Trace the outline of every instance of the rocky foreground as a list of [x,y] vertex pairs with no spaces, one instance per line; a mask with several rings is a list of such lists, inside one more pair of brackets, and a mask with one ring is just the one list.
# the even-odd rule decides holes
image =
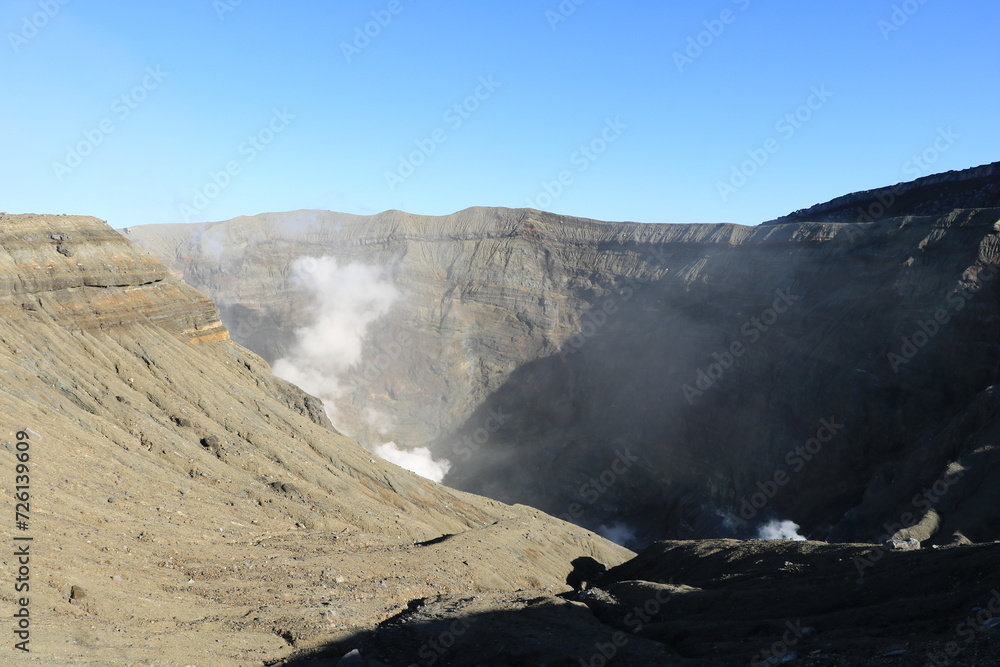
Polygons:
[[554,597],[534,591],[488,596],[435,596],[412,601],[406,609],[374,628],[319,651],[306,653],[281,664],[291,667],[332,664],[356,650],[362,665],[567,665],[829,665],[995,665],[1000,661],[1000,573],[995,566],[1000,544],[901,552],[871,545],[831,545],[823,543],[719,540],[655,543],[632,560],[610,570],[595,587]]

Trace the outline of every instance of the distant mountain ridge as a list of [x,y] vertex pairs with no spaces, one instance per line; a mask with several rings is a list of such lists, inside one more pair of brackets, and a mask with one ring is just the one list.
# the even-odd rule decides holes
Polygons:
[[[836,540],[880,540],[888,531],[930,543],[1000,539],[998,455],[990,441],[1000,350],[992,333],[1000,322],[994,276],[998,260],[997,166],[987,166],[846,197],[758,226],[606,223],[529,210],[477,208],[438,218],[389,211],[372,217],[308,211],[189,226],[137,226],[127,234],[220,304],[223,320],[236,337],[272,362],[285,356],[315,316],[310,295],[294,284],[292,266],[297,258],[326,256],[381,269],[402,296],[369,330],[359,362],[340,378],[346,390],[337,400],[338,424],[370,446],[384,440],[430,448],[436,457],[452,461],[446,483],[510,502],[526,503],[626,540],[750,535],[773,520],[794,520],[808,536]],[[964,474],[930,503],[911,503],[957,467]],[[896,200],[884,213],[864,222],[859,213],[890,192]],[[637,459],[624,473],[612,468],[625,451]],[[840,424],[831,438],[818,439],[825,424]]]
[[778,224],[800,222],[869,222],[886,217],[943,215],[955,209],[1000,208],[1000,161],[967,170],[951,171],[920,178],[913,181],[842,196],[825,203],[802,209],[763,224]]

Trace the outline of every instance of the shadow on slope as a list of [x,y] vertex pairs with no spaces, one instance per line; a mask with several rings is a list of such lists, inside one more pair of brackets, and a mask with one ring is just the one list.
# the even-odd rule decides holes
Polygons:
[[[970,438],[943,440],[937,436],[1000,378],[1000,351],[990,330],[996,323],[1000,295],[987,263],[996,260],[989,211],[956,215],[961,221],[944,234],[939,219],[888,220],[858,234],[833,235],[820,249],[797,246],[783,251],[780,265],[769,245],[743,246],[740,262],[717,259],[718,265],[694,283],[671,274],[656,283],[617,283],[582,320],[581,333],[564,342],[563,352],[522,365],[458,430],[432,444],[435,455],[453,462],[446,484],[512,503],[528,504],[634,546],[665,538],[753,537],[761,526],[775,519],[794,519],[809,538],[880,542],[884,523],[900,515],[913,496],[932,486],[949,465],[977,446]],[[904,345],[944,309],[949,317],[911,353]],[[973,529],[981,541],[1000,537],[992,528],[1000,514],[994,511]],[[913,250],[909,260],[886,261],[900,247]]]
[[[576,667],[582,664],[639,665],[670,665],[682,662],[668,648],[655,642],[628,635],[601,624],[584,605],[567,601],[540,591],[524,591],[517,595],[469,598],[451,597],[411,601],[409,608],[380,624],[376,629],[363,632],[314,652],[308,652],[280,663],[284,667],[301,667],[337,664],[366,666],[439,665],[465,666],[492,665],[535,667],[542,665]],[[353,650],[361,654],[355,658],[348,657]]]
[[508,596],[444,597],[413,600],[407,609],[377,626],[316,652],[295,657],[281,664],[288,666],[334,664],[351,651],[359,650],[358,665],[693,665],[776,664],[790,662],[806,665],[904,665],[947,664],[960,655],[965,664],[996,664],[1000,646],[1000,572],[994,567],[1000,544],[902,552],[861,545],[833,545],[811,542],[750,542],[715,540],[655,543],[632,560],[609,571],[600,587],[554,597],[528,590]]

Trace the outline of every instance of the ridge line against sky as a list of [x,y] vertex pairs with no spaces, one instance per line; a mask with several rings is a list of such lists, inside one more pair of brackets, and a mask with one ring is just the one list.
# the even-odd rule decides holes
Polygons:
[[138,6],[73,0],[13,0],[0,9],[8,103],[3,111],[2,210],[96,215],[119,227],[141,224],[221,220],[269,211],[320,209],[368,215],[391,209],[441,216],[473,206],[529,207],[598,220],[758,223],[845,194],[996,161],[1000,155],[995,109],[1000,101],[1000,59],[991,43],[1000,8],[983,0],[947,4],[938,0],[848,0],[835,5],[737,0],[688,3],[527,0],[513,5],[403,0],[362,1],[334,6],[314,0],[278,6],[254,0],[155,0]]

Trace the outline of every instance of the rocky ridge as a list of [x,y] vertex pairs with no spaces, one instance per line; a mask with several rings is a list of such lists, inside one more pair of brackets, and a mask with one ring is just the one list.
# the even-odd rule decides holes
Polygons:
[[993,163],[971,169],[947,172],[919,178],[913,181],[842,196],[828,202],[797,211],[765,224],[774,224],[813,221],[838,222],[870,222],[880,218],[910,215],[944,215],[955,209],[986,208],[1000,208],[1000,163]]
[[[31,507],[28,531],[5,525],[5,539],[31,534],[31,654],[13,658],[30,664],[259,665],[674,665],[760,664],[855,665],[991,664],[998,658],[996,544],[915,549],[905,533],[885,545],[716,540],[654,543],[636,556],[585,531],[522,506],[510,506],[438,486],[376,459],[330,427],[317,400],[271,375],[262,359],[230,341],[211,302],[185,286],[94,219],[59,216],[5,216],[2,252],[11,291],[0,295],[0,368],[7,379],[0,397],[0,418],[11,426],[0,455],[12,471],[19,437],[31,443]],[[947,522],[988,541],[991,503],[976,504],[990,491],[994,391],[987,386],[905,463],[927,465],[928,491],[940,496],[919,523],[904,530],[947,534]],[[615,378],[581,374],[620,344],[632,355],[630,397],[641,396],[664,368],[653,364],[648,379],[635,369],[659,357],[634,353],[654,345],[661,330],[632,326],[659,322],[665,312],[659,280],[621,279],[615,315],[560,357],[565,375],[527,364],[512,371],[494,395],[525,398],[525,387],[552,388],[565,379],[585,384],[595,378],[616,393]],[[932,238],[951,263],[917,256],[937,268],[967,265],[963,309],[988,322],[993,211],[972,211],[935,221],[891,220],[874,229],[892,242]],[[491,434],[494,443],[539,437],[525,425],[602,406],[585,393],[550,402],[554,394],[536,393]],[[643,490],[634,473],[653,469],[632,440],[613,443],[622,451],[602,463],[582,455],[577,470],[593,475],[599,464],[618,476],[602,497],[616,502]],[[817,225],[842,243],[832,255],[841,261],[881,241],[867,229]],[[562,584],[578,556],[590,556],[611,568],[579,594]],[[882,476],[866,492],[868,507],[890,507],[907,477]],[[834,449],[846,424],[835,414],[811,430],[826,452]],[[704,260],[704,246],[669,248],[670,252],[754,273],[774,259],[746,268],[738,258]],[[0,592],[2,614],[10,619],[21,604],[10,589]],[[856,259],[838,273],[824,273],[833,286],[865,264]],[[710,275],[693,270],[692,290],[714,287]],[[13,575],[17,556],[0,557],[0,570]],[[764,292],[757,303],[777,310],[776,295]],[[948,352],[925,348],[908,363]],[[12,499],[14,480],[0,481],[0,493]],[[962,323],[965,337],[989,337]],[[604,363],[622,366],[621,353]]]
[[[223,319],[238,338],[273,362],[293,347],[296,331],[316,317],[309,295],[295,286],[290,266],[300,256],[327,256],[381,268],[403,296],[370,328],[361,359],[343,378],[348,391],[337,400],[338,426],[368,445],[387,440],[430,449],[453,464],[445,483],[509,502],[522,502],[640,545],[653,539],[751,535],[773,520],[793,519],[807,536],[838,541],[877,541],[892,537],[942,544],[1000,538],[994,417],[1000,351],[991,332],[998,323],[996,164],[892,187],[900,206],[866,221],[855,215],[885,192],[858,193],[765,225],[640,225],[569,218],[532,210],[472,209],[436,219],[393,211],[369,217],[310,211],[265,215],[200,225],[134,227],[125,235],[163,259],[177,275],[221,303]],[[372,423],[369,412],[388,417]]]

